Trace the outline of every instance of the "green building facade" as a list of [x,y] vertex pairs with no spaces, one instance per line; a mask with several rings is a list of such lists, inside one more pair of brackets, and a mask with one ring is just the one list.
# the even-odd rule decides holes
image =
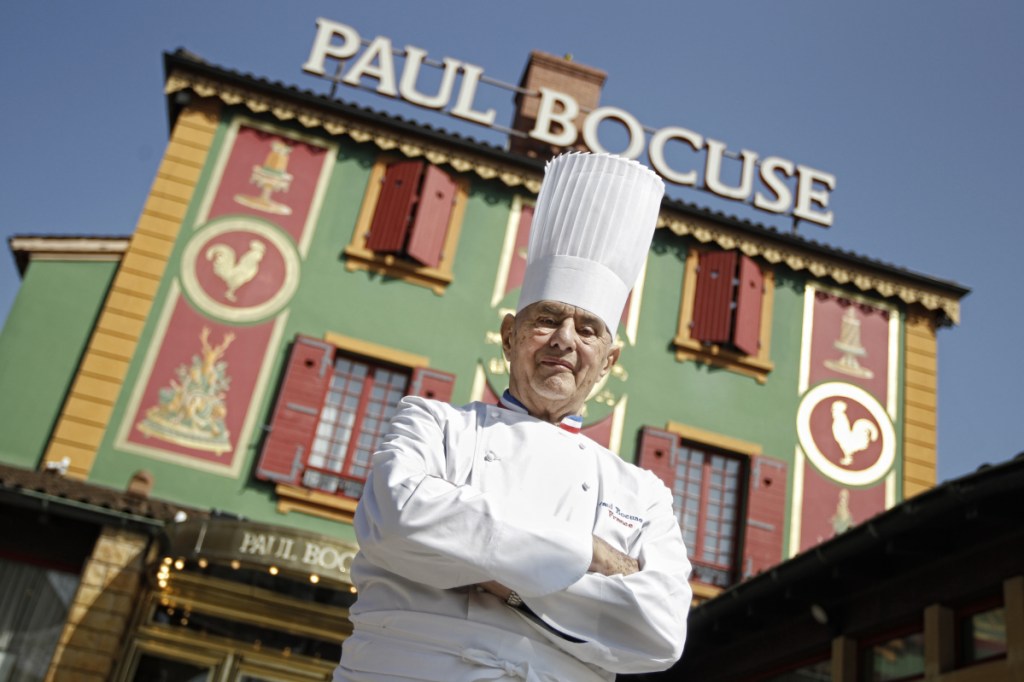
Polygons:
[[[345,615],[354,596],[346,569],[356,547],[351,522],[369,459],[398,397],[414,393],[457,403],[494,400],[506,386],[498,327],[518,297],[532,208],[543,173],[543,155],[516,153],[217,67],[180,52],[165,57],[172,134],[136,230],[128,237],[15,237],[10,242],[24,279],[0,340],[0,464],[12,538],[49,537],[55,524],[80,524],[91,540],[60,551],[3,547],[3,571],[24,581],[70,575],[74,597],[56,612],[48,676],[75,673],[77,679],[144,679],[162,664],[215,673],[218,679],[325,679],[348,630]],[[695,569],[695,596],[703,601],[847,530],[935,485],[936,331],[957,321],[964,288],[666,198],[648,261],[618,329],[622,360],[587,401],[584,432],[625,459],[656,471],[672,489]]]

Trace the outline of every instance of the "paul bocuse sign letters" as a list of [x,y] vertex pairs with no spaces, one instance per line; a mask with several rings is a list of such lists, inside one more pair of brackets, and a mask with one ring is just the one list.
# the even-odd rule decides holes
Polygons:
[[[739,185],[732,186],[721,180],[722,162],[727,150],[726,144],[680,126],[670,126],[655,130],[648,141],[644,127],[631,113],[617,107],[603,106],[588,112],[580,132],[574,122],[580,111],[580,105],[568,94],[542,87],[535,125],[528,136],[556,147],[574,144],[580,134],[586,147],[595,152],[611,152],[633,159],[640,157],[646,144],[649,165],[667,181],[682,186],[697,186],[698,173],[695,169],[682,170],[669,166],[665,151],[669,143],[681,144],[686,149],[704,155],[704,188],[721,197],[744,203],[769,212],[788,215],[826,227],[833,223],[833,212],[827,209],[830,191],[835,189],[835,175],[774,156],[760,158],[756,151],[740,150],[741,169]],[[443,75],[436,94],[428,95],[416,89],[420,70],[428,56],[426,50],[410,45],[405,47],[405,56],[400,75],[395,68],[393,47],[389,37],[376,36],[360,54],[362,40],[356,29],[341,23],[321,18],[317,22],[318,30],[308,59],[302,68],[308,73],[358,87],[364,76],[377,81],[376,92],[384,96],[400,98],[414,105],[436,110],[446,110],[453,116],[488,127],[495,123],[495,109],[476,110],[473,103],[484,71],[481,67],[448,57],[443,57]],[[606,120],[616,121],[627,130],[629,143],[624,151],[607,150],[601,143],[598,134],[600,124]],[[352,61],[346,69],[341,65],[336,76],[328,76],[324,68],[327,58]],[[456,75],[463,75],[452,105]],[[795,177],[795,193],[786,181]],[[759,176],[760,186],[755,190],[755,173]]]

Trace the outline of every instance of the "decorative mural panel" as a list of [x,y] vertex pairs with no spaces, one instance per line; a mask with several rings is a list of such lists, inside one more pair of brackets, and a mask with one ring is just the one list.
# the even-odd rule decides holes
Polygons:
[[239,126],[208,210],[202,218],[203,222],[227,215],[247,214],[270,220],[290,236],[296,244],[304,244],[309,219],[319,203],[317,193],[327,157],[334,155],[324,147],[290,139],[269,130],[257,128],[250,124]]
[[896,417],[896,372],[898,365],[898,313],[890,307],[809,285],[805,296],[804,339],[801,351],[800,402],[796,418],[797,446],[791,528],[790,556],[814,546],[879,513],[894,503],[895,467],[898,447],[894,422]]
[[242,433],[249,398],[254,392],[263,352],[273,332],[273,321],[243,328],[211,321],[179,296],[169,319],[161,348],[154,358],[146,385],[137,408],[129,419],[133,425],[126,440],[142,449],[163,451],[212,463],[231,469],[237,444]]
[[230,476],[237,476],[256,432],[254,407],[261,402],[308,249],[335,155],[335,148],[318,139],[294,134],[252,121],[236,119],[227,132],[209,184],[201,203],[195,229],[186,234],[178,272],[170,287],[118,434],[118,448]]
[[280,311],[292,297],[298,284],[300,258],[292,241],[275,225],[251,218],[232,216],[211,221],[188,242],[182,256],[181,279],[186,293],[202,309],[214,317],[237,322],[248,322],[266,318]]

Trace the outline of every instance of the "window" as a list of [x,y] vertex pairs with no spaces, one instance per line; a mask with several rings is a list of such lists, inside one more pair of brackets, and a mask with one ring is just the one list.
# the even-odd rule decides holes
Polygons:
[[730,572],[734,565],[736,518],[738,507],[741,462],[736,458],[708,451],[683,443],[676,450],[673,504],[683,530],[684,539],[694,556],[703,563]]
[[988,602],[958,612],[959,648],[958,664],[967,665],[992,659],[1005,657],[1007,653],[1006,610],[1004,606]]
[[348,497],[359,498],[369,469],[370,457],[379,444],[387,424],[393,415],[399,401],[407,392],[409,373],[362,361],[358,359],[338,354],[310,452],[302,478],[303,486],[331,493],[339,492]]
[[922,678],[924,671],[924,636],[922,630],[918,629],[896,635],[890,634],[864,642],[861,649],[860,678],[862,682],[892,682]]
[[782,561],[782,537],[784,525],[786,464],[760,455],[760,448],[754,444],[714,434],[680,424],[670,423],[667,431],[645,427],[641,436],[638,464],[658,475],[673,493],[673,501],[693,567],[695,580],[707,585],[726,587]]
[[468,183],[425,161],[390,158],[382,158],[372,168],[366,195],[354,229],[352,241],[345,249],[348,270],[367,270],[431,288],[440,295],[452,280],[452,267],[467,196]]
[[3,588],[0,604],[0,676],[5,680],[42,680],[57,646],[63,625],[79,583],[79,575],[0,558],[0,584]]
[[428,368],[428,360],[422,357],[329,333],[326,341],[298,335],[293,345],[256,473],[257,477],[277,483],[278,496],[286,500],[278,506],[283,511],[296,510],[349,519],[365,483],[371,456],[378,446],[399,401],[404,395],[417,395],[444,400],[450,399],[454,379],[452,375]]
[[678,330],[674,341],[677,361],[691,360],[728,368],[764,383],[773,366],[769,358],[771,317],[774,292],[774,278],[771,270],[764,269],[753,259],[736,251],[703,251],[692,248],[686,257]]

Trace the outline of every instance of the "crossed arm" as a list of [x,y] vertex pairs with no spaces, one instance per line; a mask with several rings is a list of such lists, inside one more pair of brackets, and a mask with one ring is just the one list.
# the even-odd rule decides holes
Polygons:
[[[616,549],[598,536],[593,535],[593,555],[587,572],[600,574],[605,576],[620,575],[627,576],[640,570],[638,561]],[[498,597],[503,601],[508,601],[513,590],[496,581],[487,581],[479,584],[482,589]]]

